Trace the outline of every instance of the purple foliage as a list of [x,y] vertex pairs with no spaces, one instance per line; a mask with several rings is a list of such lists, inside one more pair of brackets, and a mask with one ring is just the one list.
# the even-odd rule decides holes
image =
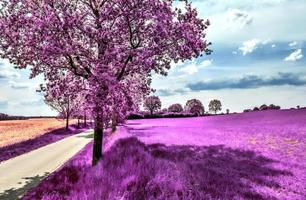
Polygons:
[[144,102],[144,108],[151,113],[149,114],[152,115],[153,115],[154,112],[160,110],[161,108],[161,102],[159,98],[160,97],[154,96],[150,96],[146,98]]
[[264,104],[260,106],[260,110],[268,110],[270,108],[265,104]]
[[188,100],[186,103],[184,110],[188,112],[193,113],[195,115],[200,116],[204,114],[205,112],[204,106],[203,105],[201,101],[197,99],[190,99],[192,100]]
[[174,112],[179,113],[183,111],[183,108],[181,104],[177,103],[175,104],[173,104],[169,106],[168,111],[170,112]]
[[70,128],[68,131],[64,128],[56,129],[49,132],[36,138],[25,141],[0,148],[0,162],[4,161],[23,154],[31,151],[41,147],[52,143],[65,138],[74,134],[80,133],[81,132],[85,130],[83,129],[76,129],[76,125],[72,125],[74,126],[70,126]]
[[43,199],[47,200],[62,199],[183,199],[290,199],[302,200],[306,198],[305,184],[306,180],[305,133],[306,127],[305,121],[306,117],[306,110],[272,110],[264,112],[253,112],[241,114],[199,118],[135,120],[131,121],[124,127],[109,141],[114,143],[107,150],[103,160],[95,167],[90,167],[91,155],[91,144],[69,162],[61,169],[43,181],[39,186],[28,193],[23,199]]

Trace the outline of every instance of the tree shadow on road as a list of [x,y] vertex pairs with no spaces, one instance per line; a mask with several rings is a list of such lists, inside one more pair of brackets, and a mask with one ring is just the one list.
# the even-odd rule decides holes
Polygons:
[[[27,177],[21,178],[26,181],[25,182],[23,186],[17,188],[13,188],[3,191],[5,192],[0,192],[0,200],[11,200],[20,199],[23,194],[30,189],[38,185],[39,182],[43,179],[49,175],[49,173],[47,172],[42,175],[38,175],[31,177]],[[20,181],[18,184],[22,184]]]

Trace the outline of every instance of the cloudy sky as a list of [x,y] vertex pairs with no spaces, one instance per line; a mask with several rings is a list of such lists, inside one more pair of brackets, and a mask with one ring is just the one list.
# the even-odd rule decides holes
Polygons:
[[154,76],[153,86],[157,89],[157,95],[161,96],[162,102],[165,107],[174,102],[184,103],[191,98],[197,98],[201,100],[206,108],[210,100],[216,98],[221,100],[223,104],[223,110],[239,111],[263,104],[276,104],[285,108],[296,107],[296,105],[306,106],[306,60],[304,55],[306,51],[305,45],[306,37],[306,0],[198,0],[193,2],[194,7],[198,8],[201,17],[210,19],[211,23],[207,33],[207,40],[213,43],[211,47],[214,52],[209,56],[205,56],[187,63],[176,63],[167,77]]
[[[224,110],[228,108],[232,111],[239,111],[263,104],[276,104],[286,108],[294,107],[297,105],[306,106],[306,49],[305,45],[306,37],[306,0],[193,0],[193,6],[197,8],[201,17],[212,21],[207,33],[207,40],[214,44],[210,47],[214,52],[209,56],[205,56],[189,62],[173,64],[168,77],[154,76],[152,86],[157,90],[156,95],[160,96],[164,108],[173,103],[185,104],[188,99],[197,98],[201,100],[206,108],[210,100],[216,98],[222,101]],[[17,115],[55,115],[43,102],[42,96],[35,92],[35,88],[44,80],[41,76],[32,80],[28,80],[29,72],[25,70],[16,70],[6,61],[0,59],[0,112]]]

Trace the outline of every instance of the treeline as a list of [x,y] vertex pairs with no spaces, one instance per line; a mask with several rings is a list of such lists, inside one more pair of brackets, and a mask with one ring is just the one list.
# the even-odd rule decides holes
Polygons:
[[[143,106],[145,110],[146,111],[140,111],[131,113],[128,117],[128,119],[133,119],[156,118],[170,118],[187,117],[206,116],[213,115],[208,112],[205,112],[205,109],[201,101],[197,99],[191,99],[187,101],[184,107],[181,104],[177,103],[171,105],[167,108],[165,108],[161,109],[162,106],[161,101],[158,96],[150,96],[145,99]],[[209,111],[214,114],[217,114],[217,112],[222,110],[222,106],[221,101],[215,99],[210,101],[209,106]],[[227,108],[227,114],[229,114],[229,110]]]
[[248,112],[257,111],[272,110],[280,110],[281,108],[282,107],[272,104],[269,105],[269,106],[265,104],[264,104],[259,107],[255,107],[252,109],[246,109],[242,112]]
[[[272,104],[268,105],[264,104],[259,107],[255,107],[252,109],[246,109],[243,111],[244,113],[249,112],[257,111],[272,110],[280,110],[281,108],[282,107]],[[289,109],[306,109],[306,107],[302,107],[298,105],[297,104],[296,108],[293,108],[293,107]]]
[[12,116],[2,113],[0,113],[0,121],[9,120],[23,120],[28,119],[28,117],[20,116]]
[[[157,118],[171,118],[188,117],[205,116],[209,116],[218,114],[218,112],[222,110],[222,104],[220,100],[214,99],[210,101],[208,107],[208,111],[206,111],[201,101],[197,99],[191,99],[187,101],[184,107],[181,104],[177,103],[171,105],[167,108],[162,109],[162,105],[161,101],[158,96],[150,96],[145,99],[143,105],[144,111],[133,112],[129,114],[128,119],[134,119]],[[261,106],[243,110],[244,113],[249,112],[257,111],[274,110],[280,110],[281,108],[280,106],[272,104],[268,105],[264,104]],[[230,114],[230,109],[225,109],[225,113],[221,112],[219,115]],[[295,108],[290,109],[306,109],[306,107],[300,107],[299,105]]]
[[3,113],[0,113],[0,121],[11,120],[24,120],[36,118],[36,119],[39,118],[55,118],[55,116],[11,116],[7,114]]

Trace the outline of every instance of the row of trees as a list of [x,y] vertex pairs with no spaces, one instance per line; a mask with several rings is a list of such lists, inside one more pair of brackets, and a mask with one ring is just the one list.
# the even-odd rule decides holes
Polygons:
[[272,104],[268,105],[264,104],[259,107],[255,107],[252,109],[246,109],[242,112],[260,111],[267,110],[280,110],[281,108],[282,107]]
[[[76,105],[77,113],[81,115],[85,112],[95,121],[93,152],[93,165],[95,165],[102,156],[103,130],[108,127],[116,125],[126,118],[129,112],[139,109],[139,104],[150,93],[151,73],[166,75],[171,63],[196,58],[205,53],[209,54],[208,43],[205,38],[205,33],[209,22],[199,18],[197,10],[192,8],[190,3],[185,1],[184,12],[180,9],[173,9],[173,0],[92,0],[24,1],[0,0],[0,57],[8,60],[20,69],[30,68],[31,72],[30,79],[42,73],[47,83],[42,87],[47,103],[57,99],[71,105]],[[71,116],[71,108],[64,108],[66,115]]]
[[[163,109],[163,111],[171,112],[176,113],[180,113],[184,111],[199,116],[204,114],[205,110],[203,105],[201,101],[197,99],[192,99],[187,101],[184,108],[183,107],[182,105],[178,103],[170,105],[167,109]],[[161,100],[156,96],[151,96],[147,98],[146,98],[144,102],[144,106],[145,110],[149,111],[152,116],[154,112],[161,110]],[[219,111],[223,110],[222,109],[222,105],[220,100],[215,99],[210,101],[209,106],[209,111],[214,113],[215,114]]]

